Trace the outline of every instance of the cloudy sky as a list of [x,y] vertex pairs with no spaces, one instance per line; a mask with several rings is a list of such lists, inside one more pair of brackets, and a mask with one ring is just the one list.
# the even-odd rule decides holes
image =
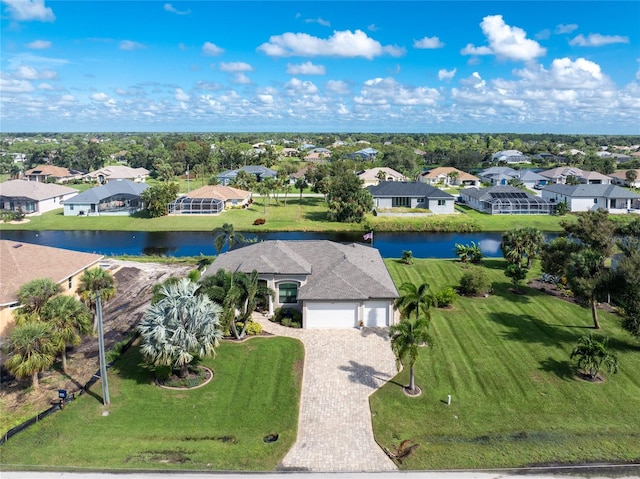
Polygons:
[[0,126],[2,132],[53,131],[130,131],[485,132],[640,134],[640,1],[467,1],[354,1],[188,1],[88,1],[0,0],[1,41]]

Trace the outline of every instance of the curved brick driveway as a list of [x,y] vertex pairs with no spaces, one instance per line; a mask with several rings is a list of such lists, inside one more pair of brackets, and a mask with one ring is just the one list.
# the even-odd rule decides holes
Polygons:
[[305,346],[305,356],[302,391],[297,441],[282,461],[280,470],[297,470],[335,472],[394,471],[397,467],[374,441],[368,397],[373,392],[396,374],[395,361],[385,329],[369,328],[362,331],[355,329],[327,330],[305,330],[286,328],[271,322],[257,314],[253,320],[261,323],[265,330],[278,335],[299,338]]

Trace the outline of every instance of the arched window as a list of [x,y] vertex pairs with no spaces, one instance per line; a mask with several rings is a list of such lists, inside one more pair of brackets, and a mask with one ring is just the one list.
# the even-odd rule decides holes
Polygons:
[[297,303],[297,295],[298,287],[297,283],[282,283],[278,285],[279,297],[279,303],[283,304],[286,303]]

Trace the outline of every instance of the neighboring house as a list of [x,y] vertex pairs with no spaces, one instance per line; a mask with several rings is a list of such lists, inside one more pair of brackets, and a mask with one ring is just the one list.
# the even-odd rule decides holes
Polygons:
[[542,190],[542,197],[548,201],[557,204],[563,202],[567,204],[569,211],[573,212],[590,211],[600,209],[606,210],[610,213],[626,213],[632,208],[634,203],[640,201],[640,195],[629,190],[615,185],[597,184],[565,185],[556,184],[549,185]]
[[[357,175],[363,182],[363,187],[378,185],[381,181],[406,181],[407,179],[404,175],[388,167],[378,167],[361,171]],[[384,179],[380,180],[382,175],[384,175]]]
[[30,181],[43,182],[51,181],[52,180],[58,183],[63,183],[77,179],[82,179],[82,173],[62,167],[51,165],[41,165],[26,171],[24,174],[24,178]]
[[419,181],[433,186],[438,184],[458,186],[479,186],[480,182],[479,178],[456,168],[452,167],[437,167],[422,173],[419,177]]
[[375,209],[410,208],[421,209],[427,209],[436,214],[450,214],[454,213],[454,198],[453,196],[434,187],[420,182],[406,182],[386,181],[374,186],[367,187],[373,197]]
[[529,157],[525,155],[521,152],[517,150],[504,150],[493,154],[491,160],[494,162],[504,162],[510,164],[530,163],[531,161]]
[[394,324],[394,301],[398,296],[398,291],[377,249],[359,244],[342,244],[326,240],[294,241],[275,240],[256,243],[232,250],[218,256],[202,276],[213,275],[220,269],[250,273],[255,270],[259,275],[259,281],[275,291],[275,298],[269,298],[269,315],[273,314],[275,308],[281,307],[297,309],[302,312],[303,328],[311,329],[326,328],[344,329],[357,327],[361,322],[367,327],[386,327]]
[[612,184],[627,186],[635,188],[640,188],[640,169],[636,169],[636,179],[631,183],[627,180],[626,173],[627,170],[621,171],[616,172],[608,175],[612,180]]
[[466,204],[470,207],[479,211],[491,214],[551,214],[553,206],[549,201],[515,187],[498,185],[487,188],[468,188],[460,191],[460,202]]
[[216,185],[206,185],[178,198],[168,205],[168,214],[218,214],[222,212],[226,209],[247,207],[252,201],[251,197],[252,192],[228,186]]
[[0,240],[0,294],[0,336],[5,337],[14,323],[13,311],[20,307],[17,296],[18,291],[22,285],[35,279],[49,278],[61,286],[63,294],[74,294],[80,282],[80,278],[85,270],[96,267],[103,256],[95,254],[77,252],[63,249],[5,240]]
[[549,180],[549,183],[558,184],[566,184],[569,177],[573,177],[584,184],[602,184],[604,185],[611,184],[612,180],[611,178],[598,172],[588,171],[575,167],[558,167],[538,173]]
[[379,151],[370,147],[362,149],[347,155],[348,158],[358,160],[370,161],[374,160]]
[[138,183],[128,180],[112,180],[103,185],[89,189],[68,200],[64,200],[64,216],[120,216],[132,214],[143,209],[144,205],[139,196],[150,186],[144,183]]
[[321,162],[326,162],[331,156],[330,151],[329,153],[323,152],[314,151],[304,156],[303,160],[308,162],[312,162],[316,163]]
[[11,180],[0,184],[0,209],[15,211],[21,211],[26,214],[40,214],[64,207],[62,202],[72,198],[78,194],[77,190],[61,185],[50,183],[42,183],[33,181],[17,180]]
[[518,171],[512,168],[508,167],[490,167],[480,172],[479,176],[482,183],[487,183],[493,185],[506,185],[511,180],[518,177]]
[[516,179],[520,181],[526,188],[533,189],[539,189],[546,185],[548,181],[548,179],[535,172],[530,169],[522,169],[518,171]]
[[133,168],[122,165],[115,165],[102,168],[98,170],[88,173],[84,178],[92,181],[96,181],[102,185],[114,180],[130,180],[138,183],[145,182],[149,175],[149,170],[142,168]]
[[250,166],[245,166],[238,169],[225,171],[217,175],[217,178],[222,186],[226,186],[233,182],[236,178],[239,171],[244,171],[249,174],[255,176],[256,181],[260,182],[267,178],[275,178],[277,175],[277,171],[260,165],[248,165]]

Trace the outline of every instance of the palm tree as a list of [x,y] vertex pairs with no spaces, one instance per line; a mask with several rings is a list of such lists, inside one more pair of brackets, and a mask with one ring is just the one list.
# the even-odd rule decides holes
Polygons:
[[428,309],[432,304],[433,301],[431,296],[427,292],[429,288],[429,284],[425,282],[418,286],[410,282],[406,282],[401,285],[399,289],[403,294],[395,300],[394,308],[400,311],[402,317],[409,318],[414,314],[416,318],[422,313],[424,313],[428,320]]
[[299,189],[300,196],[300,200],[302,200],[302,196],[304,189],[308,187],[308,185],[307,181],[303,178],[298,178],[295,183],[295,187],[298,191]]
[[415,382],[414,366],[419,354],[419,348],[426,343],[430,343],[431,339],[428,333],[429,322],[427,316],[421,315],[414,319],[410,318],[402,319],[399,323],[392,325],[389,329],[390,340],[392,349],[395,354],[398,370],[403,362],[408,362],[410,370],[410,382],[407,391],[411,394],[417,393]]
[[11,332],[7,347],[9,354],[4,366],[14,375],[21,378],[31,377],[34,390],[38,390],[39,385],[38,374],[50,367],[54,360],[57,352],[56,344],[53,340],[51,325],[41,322],[29,322],[16,326]]
[[638,176],[638,170],[632,169],[625,171],[625,178],[627,182],[628,186],[633,186]]
[[545,236],[540,229],[529,227],[525,227],[520,230],[523,236],[524,246],[524,254],[527,260],[526,268],[530,269],[532,260],[539,257],[545,244]]
[[94,314],[93,332],[95,333],[97,329],[97,322],[98,320],[96,308],[97,297],[100,295],[102,301],[105,302],[113,299],[116,295],[116,287],[114,278],[110,273],[102,268],[99,267],[86,270],[81,277],[77,292],[81,299],[89,308]]
[[245,238],[240,232],[235,232],[232,224],[225,223],[220,227],[213,229],[214,245],[218,255],[220,254],[223,248],[227,245],[229,250],[236,244],[241,244],[246,242]]
[[219,328],[219,318],[223,308],[211,301],[207,295],[197,294],[200,285],[187,279],[181,279],[178,283],[163,286],[160,292],[162,299],[148,308],[138,328],[142,338],[141,352],[147,360],[155,366],[167,366],[180,371],[180,377],[187,377],[188,367],[195,357],[213,356],[222,334]]
[[526,258],[526,268],[530,268],[532,260],[539,256],[545,243],[545,239],[544,235],[539,229],[528,227],[511,229],[503,234],[501,246],[503,255],[508,262],[513,264],[520,263]]
[[17,297],[22,306],[21,311],[21,315],[26,316],[33,314],[38,315],[48,300],[60,292],[61,289],[59,285],[49,278],[42,278],[30,281],[21,286],[17,293]]
[[258,298],[269,296],[274,297],[276,292],[259,282],[259,277],[258,272],[254,270],[249,274],[243,273],[238,276],[237,272],[234,276],[234,282],[240,286],[240,293],[238,298],[240,314],[238,318],[242,325],[242,330],[238,333],[235,327],[235,321],[232,325],[232,330],[237,339],[242,339],[245,335],[247,326],[252,315],[256,308]]
[[607,350],[608,342],[608,338],[599,340],[590,334],[579,338],[579,339],[571,354],[571,359],[578,357],[578,367],[585,371],[590,380],[596,379],[600,370],[604,367],[611,374],[618,372],[618,361],[616,356]]
[[81,335],[89,334],[92,330],[92,314],[88,307],[74,297],[65,295],[60,295],[49,300],[42,310],[41,315],[41,319],[52,326],[53,341],[57,343],[58,351],[61,356],[62,369],[65,374],[67,373],[67,363],[66,348],[69,346],[75,346],[81,343]]
[[604,256],[598,252],[590,249],[586,249],[579,252],[571,254],[567,268],[567,279],[570,286],[577,298],[590,306],[592,313],[592,317],[595,330],[600,328],[597,309],[599,295],[604,291],[609,277],[607,271],[604,266]]

